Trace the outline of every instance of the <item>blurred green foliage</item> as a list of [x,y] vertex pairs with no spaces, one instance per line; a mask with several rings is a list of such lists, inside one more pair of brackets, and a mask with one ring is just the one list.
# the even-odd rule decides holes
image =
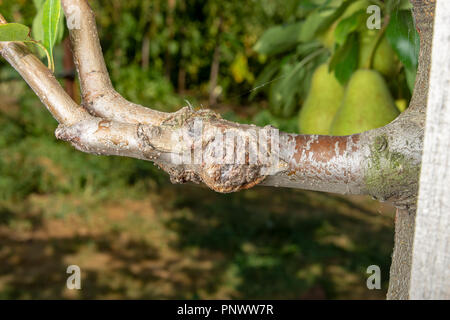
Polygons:
[[[252,50],[253,45],[268,26],[286,20],[289,15],[289,8],[284,1],[263,0],[263,1],[250,0],[244,3],[238,0],[233,1],[199,0],[188,1],[182,0],[132,0],[128,1],[114,0],[99,0],[90,2],[95,12],[104,55],[114,85],[121,94],[135,102],[161,110],[172,111],[180,107],[184,102],[173,94],[178,87],[182,92],[193,93],[196,99],[207,95],[212,61],[216,46],[220,51],[219,85],[222,100],[231,97],[240,102],[252,87],[256,72],[261,68],[261,57]],[[0,10],[7,20],[22,23],[30,27],[37,12],[35,7],[26,1],[11,2],[2,0],[0,4]],[[40,31],[34,26],[34,33]],[[296,1],[288,1],[292,6]]]
[[0,201],[20,201],[31,194],[72,193],[79,194],[84,192],[88,189],[94,191],[100,196],[108,196],[103,192],[111,192],[125,188],[131,184],[141,184],[142,186],[154,183],[163,176],[151,163],[136,161],[132,159],[115,157],[101,157],[75,152],[70,145],[56,141],[54,137],[54,130],[57,123],[44,108],[38,108],[38,100],[31,91],[27,90],[19,99],[20,109],[6,110],[0,110]]
[[[57,141],[53,134],[56,123],[34,94],[20,81],[0,85],[0,155],[0,299],[58,298],[193,299],[217,298],[282,299],[313,299],[338,298],[383,299],[386,291],[393,232],[391,213],[373,201],[366,199],[356,201],[324,194],[285,189],[258,188],[234,194],[221,195],[200,187],[188,185],[170,185],[166,176],[149,162],[121,157],[102,157],[81,153],[66,143]],[[78,264],[83,271],[82,290],[76,292],[65,289],[66,269],[69,264]],[[382,271],[382,290],[366,290],[366,266],[378,264]],[[18,103],[8,102],[5,92],[11,92],[20,97]]]
[[[241,105],[256,97],[259,108],[245,111],[244,117],[260,125],[269,123],[290,131],[298,131],[298,127],[289,125],[289,120],[294,118],[307,96],[312,75],[317,66],[328,60],[331,68],[341,82],[346,83],[357,67],[365,67],[358,52],[365,50],[357,35],[363,30],[368,16],[366,9],[369,4],[381,5],[382,24],[386,16],[391,18],[386,30],[379,30],[379,34],[386,32],[386,38],[405,67],[386,77],[394,99],[409,100],[414,80],[417,67],[417,36],[406,0],[390,0],[385,3],[368,0],[246,0],[221,1],[213,0],[128,0],[98,0],[90,2],[96,15],[103,50],[113,83],[119,92],[132,101],[160,110],[175,111],[185,102],[174,94],[176,90],[188,96],[198,104],[202,103],[211,92],[209,87],[215,52],[219,51],[218,87],[213,90],[220,95],[221,102]],[[30,25],[37,9],[23,1],[12,2],[0,1],[0,9],[9,20]],[[267,98],[270,112],[265,111]],[[371,37],[371,42],[378,41],[376,37]],[[246,121],[241,117],[236,117],[240,121]]]
[[[104,56],[114,85],[119,92],[132,101],[160,110],[174,111],[186,102],[175,92],[181,80],[185,84],[183,89],[193,101],[201,101],[207,93],[212,58],[216,47],[221,48],[219,84],[222,88],[222,97],[237,97],[234,102],[239,103],[252,87],[255,73],[262,67],[263,58],[252,50],[253,45],[268,26],[289,19],[291,6],[295,5],[296,1],[249,0],[245,5],[239,0],[232,1],[200,0],[189,1],[181,0],[100,0],[89,2],[95,12]],[[20,104],[20,112],[0,110],[0,177],[0,199],[19,201],[32,193],[81,192],[86,189],[121,188],[132,183],[145,184],[160,180],[164,176],[149,163],[127,159],[107,157],[101,158],[72,151],[70,146],[64,143],[56,142],[53,134],[56,123],[44,108],[36,108],[37,99],[29,89],[23,89],[15,103]],[[0,0],[0,11],[7,20],[32,26],[40,6],[28,1],[10,1]],[[8,64],[2,61],[0,67],[0,80],[6,80],[4,93],[9,91],[8,87],[21,87],[20,78]],[[62,73],[63,45],[59,44],[55,49],[56,74]],[[68,176],[55,177],[55,170],[48,170],[53,165],[63,172],[71,172]],[[239,121],[250,121],[247,115],[238,116],[232,111],[230,116]],[[260,115],[255,119],[261,123],[269,122],[269,118]],[[43,153],[46,159],[42,161],[38,160]],[[286,128],[295,129],[291,122]],[[34,25],[34,32],[40,33]],[[180,73],[186,78],[180,80]]]
[[[269,99],[271,115],[286,118],[294,117],[305,101],[308,95],[312,74],[321,63],[328,62],[329,68],[344,86],[358,68],[374,69],[383,73],[395,100],[409,100],[413,89],[417,67],[419,43],[410,9],[412,5],[406,0],[388,0],[383,2],[367,0],[308,0],[297,2],[290,14],[289,18],[281,24],[268,28],[257,41],[253,49],[261,54],[267,55],[269,62],[255,80],[256,87],[269,83],[265,90]],[[369,19],[376,11],[367,11],[370,5],[375,5],[379,10],[379,26],[374,30],[369,31],[367,24]],[[403,64],[396,64],[398,59]],[[251,97],[257,96],[255,91]]]
[[[282,21],[286,16],[286,6],[279,5],[285,1],[223,1],[209,0],[177,1],[157,0],[105,1],[94,1],[93,6],[98,18],[99,30],[105,55],[113,81],[118,87],[119,91],[128,97],[136,97],[135,92],[142,92],[147,86],[153,87],[147,82],[161,80],[162,74],[174,88],[184,86],[181,90],[195,91],[197,96],[207,94],[212,61],[216,46],[220,51],[219,85],[221,89],[222,99],[239,96],[252,88],[254,74],[260,65],[257,54],[251,49],[259,36],[269,25]],[[139,101],[144,104],[159,103],[161,109],[165,104],[169,109],[176,103],[152,101],[147,97],[138,95]],[[140,90],[135,90],[136,82],[131,81],[127,84],[120,83],[127,77],[144,80],[140,82]],[[144,75],[131,75],[139,72]]]

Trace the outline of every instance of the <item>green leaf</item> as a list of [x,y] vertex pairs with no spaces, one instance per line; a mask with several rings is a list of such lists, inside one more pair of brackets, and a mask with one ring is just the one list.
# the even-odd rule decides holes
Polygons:
[[401,10],[409,10],[413,9],[413,6],[410,0],[400,0],[400,2],[398,8]]
[[307,56],[308,55],[315,51],[316,51],[322,47],[322,45],[320,42],[316,41],[312,41],[312,42],[301,43],[297,46],[296,50],[296,54],[301,57]]
[[[41,7],[38,11],[35,17],[34,17],[31,30],[33,39],[37,41],[43,42],[44,36],[43,15],[43,7]],[[39,48],[38,52],[40,57],[44,57],[46,53],[41,49]]]
[[259,126],[271,125],[285,132],[296,133],[298,132],[297,117],[292,117],[287,119],[283,118],[277,117],[270,112],[270,111],[266,109],[259,112],[253,117],[252,122],[253,123]]
[[58,30],[61,26],[60,19],[62,18],[61,11],[61,5],[60,0],[46,0],[43,7],[43,27],[44,31],[43,38],[43,43],[49,53],[51,62],[51,66],[52,72],[54,69],[53,48],[56,42],[58,35]]
[[296,16],[299,18],[304,18],[306,17],[318,7],[322,4],[318,4],[317,1],[305,0],[303,0],[298,3],[297,1],[297,3]]
[[63,40],[65,28],[65,19],[62,8],[61,9],[61,15],[60,13],[61,18],[59,20],[58,33],[57,31],[56,43],[54,44],[57,44],[61,42]]
[[255,51],[261,54],[273,55],[282,52],[295,46],[299,41],[299,34],[301,30],[303,22],[298,22],[290,24],[277,26],[269,28],[261,37],[257,42],[254,47]]
[[4,24],[0,25],[0,41],[23,41],[30,40],[29,36],[30,30],[28,27],[22,24],[14,23],[6,23],[8,24]]
[[418,65],[418,59],[420,47],[420,41],[418,32],[416,30],[413,18],[409,10],[401,10],[392,13],[390,21],[386,31],[386,36],[388,41],[396,53],[399,59],[405,67],[406,80],[411,93],[413,92],[415,81]]
[[34,6],[35,4],[36,9],[38,9],[38,10],[42,8],[45,1],[46,0],[33,0]]
[[281,65],[281,62],[277,60],[273,60],[268,64],[258,76],[255,81],[254,86],[250,95],[249,98],[251,100],[254,98],[259,91],[261,89],[267,85],[271,83],[271,81],[270,81],[276,73],[280,69]]
[[[295,53],[282,60],[275,59],[265,66],[262,72],[258,76],[254,84],[254,88],[251,93],[249,99],[253,99],[260,90],[261,89],[267,87],[273,90],[272,86],[267,86],[270,84],[275,86],[274,82],[286,80],[288,87],[291,80],[291,76],[294,77],[297,69],[306,68],[305,80],[301,86],[293,89],[301,96],[305,95],[308,89],[308,85],[310,81],[306,81],[312,74],[315,65],[310,62],[312,61],[316,64],[319,62],[315,61],[320,59],[319,55],[321,52],[325,55],[325,51],[321,48],[321,44],[318,42],[310,42],[306,43],[302,43],[298,44]],[[290,68],[292,67],[287,68],[283,66],[291,60],[300,60],[296,67]],[[275,103],[275,110],[282,110],[278,103]],[[288,73],[287,75],[279,71],[286,69]],[[275,113],[279,114],[283,113],[275,111]],[[291,70],[292,75],[288,75]]]
[[334,37],[335,35],[335,41],[338,46],[343,45],[349,34],[357,30],[364,24],[366,16],[365,10],[361,10],[356,12],[352,15],[344,20],[340,21],[335,30]]
[[386,31],[386,36],[388,41],[396,53],[399,59],[407,69],[413,70],[417,70],[419,50],[420,49],[419,36],[416,30],[410,11],[402,10],[392,14],[389,24]]
[[324,31],[335,21],[341,16],[352,2],[353,1],[343,1],[341,5],[333,8],[328,6],[328,2],[322,6],[309,15],[307,19],[305,20],[303,29],[301,30],[300,37],[301,42],[307,42],[313,40],[316,35],[321,32]]
[[24,42],[39,46],[47,56],[49,64],[49,68],[51,65],[51,60],[49,55],[45,47],[41,44],[33,39],[29,35],[31,30],[26,26],[21,24],[15,23],[9,23],[0,25],[0,41],[7,41]]
[[288,117],[293,115],[297,106],[297,102],[295,98],[297,95],[300,88],[300,83],[299,83],[304,75],[304,70],[295,67],[295,62],[286,60],[281,67],[281,70],[277,77],[277,81],[273,82],[270,88],[269,95],[270,110],[272,114],[282,117]]
[[357,33],[351,33],[348,37],[344,44],[337,49],[330,62],[330,70],[334,70],[336,78],[338,79],[341,84],[345,85],[350,78],[354,71],[357,69],[358,65],[359,40],[358,39]]
[[410,0],[387,0],[385,5],[387,13],[387,14],[391,15],[396,13],[397,11],[402,10],[410,10],[413,8],[412,4]]
[[414,89],[415,84],[416,76],[417,71],[415,70],[411,70],[406,68],[405,71],[407,84],[410,91],[412,93]]
[[[311,77],[314,70],[317,66],[325,61],[328,55],[326,49],[319,49],[298,61],[290,59],[284,63],[281,68],[281,71],[276,79],[277,81],[273,82],[270,89],[269,96],[270,109],[273,114],[277,116],[287,118],[293,116],[298,109],[299,105],[299,101],[303,99],[307,92]],[[294,56],[289,57],[293,58]]]

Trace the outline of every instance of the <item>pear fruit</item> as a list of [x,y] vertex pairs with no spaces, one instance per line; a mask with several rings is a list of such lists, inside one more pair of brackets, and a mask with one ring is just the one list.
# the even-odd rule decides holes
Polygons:
[[408,101],[405,99],[398,99],[394,101],[396,102],[395,103],[399,111],[401,112],[405,111],[408,106]]
[[[394,51],[387,40],[385,36],[383,36],[374,52],[371,68],[385,76],[390,78],[390,77],[394,76],[397,71],[399,65],[399,61]],[[376,44],[378,30],[370,30],[366,29],[360,33],[359,36],[360,43],[359,60],[359,68],[368,68],[370,56]]]
[[344,96],[344,88],[335,77],[333,72],[329,72],[327,64],[322,64],[315,70],[311,81],[311,85],[306,99],[299,113],[299,131],[303,134],[321,134],[325,135],[329,133],[330,126]]
[[326,30],[325,31],[318,34],[317,37],[320,42],[323,46],[331,51],[333,50],[335,41],[334,37],[334,33],[337,26],[340,21],[341,20],[337,20]]
[[391,95],[384,79],[380,73],[373,70],[362,69],[356,71],[350,79],[346,89],[344,98],[341,106],[337,112],[331,126],[330,133],[333,135],[348,135],[365,131],[383,126],[389,123],[397,117],[399,112]]

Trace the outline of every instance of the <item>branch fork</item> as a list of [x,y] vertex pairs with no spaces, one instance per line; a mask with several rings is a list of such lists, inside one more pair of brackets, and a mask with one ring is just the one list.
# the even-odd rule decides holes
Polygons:
[[[233,192],[259,185],[289,187],[339,193],[368,194],[382,200],[389,200],[399,207],[414,207],[417,191],[417,181],[420,165],[424,114],[422,109],[425,105],[429,66],[428,54],[431,48],[431,30],[421,25],[421,54],[416,89],[410,107],[393,122],[385,127],[354,135],[342,137],[291,134],[282,132],[270,133],[274,128],[263,128],[226,121],[213,111],[205,109],[195,111],[187,106],[174,113],[163,113],[128,101],[114,90],[105,64],[97,32],[94,14],[86,0],[60,0],[67,19],[74,60],[81,84],[82,106],[78,105],[67,95],[53,75],[23,44],[5,42],[0,44],[0,53],[23,77],[59,123],[55,133],[58,139],[70,142],[77,150],[93,154],[125,156],[151,161],[170,174],[171,181],[178,183],[190,181],[197,183],[202,182],[217,192]],[[229,162],[230,154],[243,153],[243,161]],[[427,9],[416,5],[416,16],[421,17]],[[195,135],[196,125],[200,121],[202,125],[202,136]],[[232,136],[233,143],[227,142],[226,136]],[[239,146],[238,139],[245,142]]]

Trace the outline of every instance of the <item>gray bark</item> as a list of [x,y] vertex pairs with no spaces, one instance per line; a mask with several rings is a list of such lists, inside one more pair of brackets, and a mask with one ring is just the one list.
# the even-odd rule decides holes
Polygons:
[[438,1],[436,7],[436,15],[428,102],[424,141],[424,148],[421,173],[418,206],[412,250],[411,276],[409,294],[411,299],[450,299],[450,198],[448,194],[450,183],[450,47],[450,31],[448,27],[450,23],[450,3],[446,1]]
[[[412,264],[412,254],[416,212],[415,202],[413,206],[397,210],[395,222],[395,242],[390,273],[389,289],[387,296],[388,299],[409,299],[411,270]],[[414,14],[417,28],[420,34],[420,45],[419,68],[412,100],[410,104],[411,111],[416,114],[415,119],[418,129],[423,135],[423,130],[425,123],[425,113],[428,96],[429,78],[431,62],[431,58],[433,31],[435,4],[435,0],[414,0]]]

